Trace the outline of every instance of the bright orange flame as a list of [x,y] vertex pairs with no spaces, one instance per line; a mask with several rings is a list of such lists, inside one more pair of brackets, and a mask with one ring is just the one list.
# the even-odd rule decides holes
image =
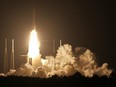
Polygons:
[[28,56],[28,57],[33,59],[34,58],[38,57],[40,55],[40,51],[39,46],[40,48],[40,42],[38,41],[37,34],[36,30],[35,29],[31,31],[29,43]]

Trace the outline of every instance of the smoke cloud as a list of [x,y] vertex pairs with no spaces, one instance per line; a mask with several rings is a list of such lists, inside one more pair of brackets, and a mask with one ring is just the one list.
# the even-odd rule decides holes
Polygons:
[[[109,64],[105,63],[100,67],[98,65],[96,61],[95,55],[88,49],[82,48],[78,48],[76,49],[77,51],[78,56],[75,58],[75,63],[73,65],[78,72],[79,72],[86,77],[92,77],[94,75],[98,75],[99,77],[104,76],[108,76],[109,77],[112,72],[112,70],[110,69],[108,69],[108,65]],[[81,54],[78,54],[79,51]]]
[[[47,56],[43,59],[44,58],[41,58],[41,62],[42,64],[40,65],[36,68],[35,68],[31,65],[27,63],[23,65],[21,65],[18,69],[14,70],[10,70],[5,76],[13,75],[20,76],[27,76],[43,78],[49,78],[55,75],[60,76],[60,77],[63,76],[69,76],[73,75],[77,72],[78,72],[82,75],[86,77],[91,77],[95,75],[96,75],[100,76],[98,77],[105,76],[109,77],[112,72],[112,70],[110,69],[108,69],[108,65],[109,64],[105,63],[101,66],[97,66],[99,65],[97,64],[95,56],[90,50],[83,47],[79,47],[75,48],[75,52],[72,52],[72,46],[68,44],[65,44],[63,45],[58,48],[57,53],[55,57],[53,56]],[[1,75],[3,75],[2,73]]]

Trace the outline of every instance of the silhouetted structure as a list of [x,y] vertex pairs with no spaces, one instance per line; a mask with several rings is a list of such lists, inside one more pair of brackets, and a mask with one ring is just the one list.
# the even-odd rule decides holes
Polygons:
[[14,60],[14,39],[12,39],[12,44],[11,55],[10,68],[11,69],[15,69]]
[[8,53],[7,49],[8,51],[7,46],[7,38],[5,38],[5,46],[4,59],[4,72],[5,74],[8,70]]

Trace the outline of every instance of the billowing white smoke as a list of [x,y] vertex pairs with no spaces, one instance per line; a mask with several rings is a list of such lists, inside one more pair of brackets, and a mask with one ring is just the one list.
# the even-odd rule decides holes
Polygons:
[[10,70],[6,75],[12,75],[25,76],[29,76],[43,78],[48,78],[54,76],[52,75],[64,76],[68,76],[73,75],[77,72],[78,72],[86,77],[91,77],[96,74],[96,75],[100,76],[104,76],[104,75],[109,77],[112,72],[112,70],[108,69],[108,65],[109,64],[105,63],[100,67],[99,68],[95,60],[95,55],[88,49],[82,48],[80,47],[76,48],[76,50],[74,54],[72,51],[72,46],[67,44],[63,44],[65,45],[59,47],[57,51],[56,57],[50,56],[46,56],[45,59],[41,59],[42,65],[38,66],[36,69],[31,66],[31,65],[27,63],[18,68],[19,69],[14,70]]
[[57,75],[61,76],[65,76],[74,75],[72,74],[76,73],[76,71],[74,67],[73,66],[74,61],[75,57],[73,56],[72,49],[71,45],[65,44],[64,46],[60,46],[58,50],[57,51],[56,57],[55,60],[55,71],[56,69],[58,73],[57,74]]
[[18,69],[14,70],[10,70],[6,75],[11,75],[24,76],[31,76],[34,71],[33,65],[32,67],[31,65],[27,63],[25,64],[20,66]]
[[108,65],[109,64],[105,63],[100,67],[99,68],[95,60],[95,55],[88,49],[85,50],[85,51],[76,57],[75,62],[73,65],[77,71],[81,73],[83,75],[87,77],[91,77],[96,74],[96,75],[101,76],[105,75],[109,77],[112,72],[112,70],[107,68]]

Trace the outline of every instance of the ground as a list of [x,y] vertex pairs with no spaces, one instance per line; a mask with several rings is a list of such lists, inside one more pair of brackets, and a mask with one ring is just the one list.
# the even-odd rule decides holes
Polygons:
[[0,85],[5,86],[13,86],[26,87],[24,86],[29,87],[61,87],[65,86],[64,87],[68,86],[73,87],[89,87],[87,86],[92,87],[111,87],[115,86],[116,75],[113,72],[109,78],[108,78],[104,76],[105,77],[101,77],[95,76],[91,78],[87,78],[83,76],[78,73],[75,74],[75,75],[68,77],[61,77],[53,76],[52,78],[44,79],[29,77],[22,77],[12,76],[4,77],[0,77]]

